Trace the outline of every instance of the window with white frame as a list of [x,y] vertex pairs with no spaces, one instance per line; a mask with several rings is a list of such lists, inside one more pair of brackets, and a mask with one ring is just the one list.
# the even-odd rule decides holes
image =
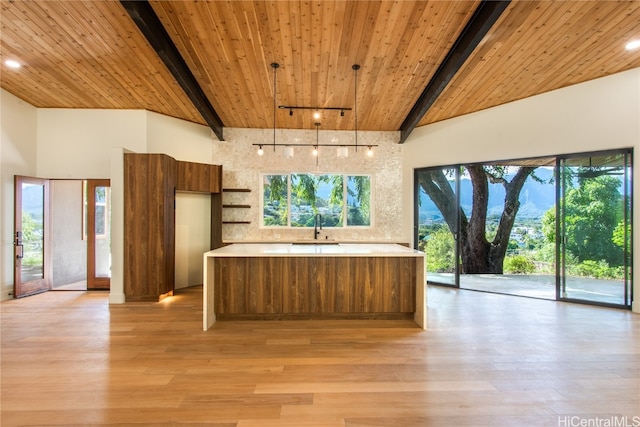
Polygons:
[[354,227],[371,226],[371,177],[366,175],[324,174],[318,175],[312,174],[263,174],[262,187],[263,217],[262,225],[269,227],[313,227],[315,215],[321,214],[323,226],[328,227]]

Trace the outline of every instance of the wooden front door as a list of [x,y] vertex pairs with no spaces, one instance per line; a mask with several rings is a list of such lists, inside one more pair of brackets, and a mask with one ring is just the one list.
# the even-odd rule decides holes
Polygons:
[[47,291],[51,288],[50,236],[49,209],[49,180],[22,176],[15,176],[14,183],[14,297],[18,298]]

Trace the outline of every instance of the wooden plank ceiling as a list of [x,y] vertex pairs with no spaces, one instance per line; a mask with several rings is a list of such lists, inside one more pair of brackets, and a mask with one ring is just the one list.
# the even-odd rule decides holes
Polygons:
[[[273,127],[273,62],[278,62],[276,103],[282,105],[353,108],[357,98],[357,125],[362,130],[397,131],[480,3],[479,1],[355,1],[333,0],[299,1],[154,1],[149,2],[225,127],[268,128]],[[2,61],[1,88],[38,107],[81,108],[146,109],[201,124],[206,123],[118,1],[2,1],[0,54]],[[640,50],[626,51],[623,44],[640,36],[640,1],[516,1],[510,5],[420,121],[421,126],[640,66]],[[315,128],[311,111],[276,110],[277,128]],[[354,112],[322,111],[321,129],[354,129]],[[25,66],[15,71],[4,66],[5,59],[16,59]],[[356,85],[352,64],[360,64]]]

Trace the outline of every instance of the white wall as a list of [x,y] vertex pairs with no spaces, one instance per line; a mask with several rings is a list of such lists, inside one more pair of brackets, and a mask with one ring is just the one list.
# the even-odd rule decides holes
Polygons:
[[150,112],[146,112],[147,118],[147,143],[146,152],[151,153],[162,153],[181,161],[185,161],[201,163],[220,164],[212,160],[212,130],[208,127]]
[[112,147],[121,147],[138,152],[145,152],[147,143],[146,112],[139,110],[94,110],[72,109],[38,109],[38,176],[45,178],[77,178],[81,179],[92,178],[110,178],[110,151]]
[[119,147],[113,147],[111,150],[110,178],[111,190],[111,206],[112,210],[111,215],[111,270],[110,293],[109,300],[111,304],[119,304],[125,302],[124,288],[124,283],[123,279],[124,275],[124,154],[132,151]]
[[0,300],[10,299],[13,288],[13,270],[14,194],[14,175],[37,176],[37,109],[0,88],[0,250]]
[[175,240],[176,261],[175,278],[175,288],[178,289],[190,286],[201,285],[203,280],[203,253],[210,250],[211,210],[211,196],[207,194],[178,192],[176,196],[176,224],[175,229],[176,233]]
[[[413,172],[415,168],[461,163],[511,159],[632,147],[636,149],[634,169],[638,171],[638,147],[640,143],[640,68],[573,86],[416,129],[405,142],[403,154],[403,191],[404,205],[413,207]],[[403,215],[403,228],[407,238],[412,239],[413,211],[407,209]],[[634,211],[640,213],[640,197],[634,197]],[[634,248],[640,248],[640,233],[635,233]],[[635,250],[634,265],[640,265],[640,250]],[[640,215],[635,215],[634,229],[640,230]],[[635,282],[634,294],[640,297],[640,281]],[[634,175],[634,188],[640,188],[639,174]],[[637,296],[633,311],[640,312],[640,305]]]

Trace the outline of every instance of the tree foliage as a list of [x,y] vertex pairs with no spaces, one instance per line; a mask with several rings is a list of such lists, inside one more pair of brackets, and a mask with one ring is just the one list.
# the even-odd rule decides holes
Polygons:
[[348,196],[354,199],[356,203],[350,203],[348,207],[347,218],[347,225],[371,225],[371,180],[369,176],[358,175],[349,177],[347,186]]
[[424,245],[421,249],[426,252],[427,271],[441,273],[455,273],[455,241],[452,235],[446,226],[436,226],[428,231],[428,237]]
[[[564,203],[564,218],[566,242],[566,248],[580,262],[588,260],[605,261],[611,265],[618,265],[622,263],[623,255],[622,247],[616,245],[614,239],[614,231],[620,220],[622,197],[619,192],[620,180],[612,176],[601,175],[594,178],[579,181],[579,185],[566,191]],[[555,216],[555,212],[545,214],[550,218]]]
[[313,214],[317,213],[316,196],[318,185],[320,181],[312,175],[306,174],[292,174],[292,182],[291,187],[293,195],[299,200],[309,204],[313,210]]
[[286,226],[288,222],[288,175],[265,175],[263,202],[264,207],[263,211],[264,225],[269,226]]
[[[294,208],[295,218],[290,225],[298,227],[314,227],[315,215],[322,212],[322,225],[330,227],[343,225],[345,210],[347,214],[347,226],[370,225],[371,196],[371,180],[369,176],[347,176],[340,174],[315,175],[311,174],[265,175],[263,189],[264,213],[263,211],[264,224],[268,226],[287,226],[289,211],[289,202]],[[348,183],[347,188],[349,203],[345,197],[345,176]],[[328,193],[328,197],[324,198],[318,195]],[[290,201],[288,185],[290,188]]]
[[612,240],[615,245],[619,247],[625,249],[625,245],[628,251],[629,250],[631,241],[631,224],[629,221],[625,229],[625,220],[623,219],[618,222],[613,232]]
[[24,249],[22,263],[24,265],[41,265],[43,261],[44,228],[44,226],[42,218],[35,218],[28,213],[23,211],[22,214],[22,241]]

